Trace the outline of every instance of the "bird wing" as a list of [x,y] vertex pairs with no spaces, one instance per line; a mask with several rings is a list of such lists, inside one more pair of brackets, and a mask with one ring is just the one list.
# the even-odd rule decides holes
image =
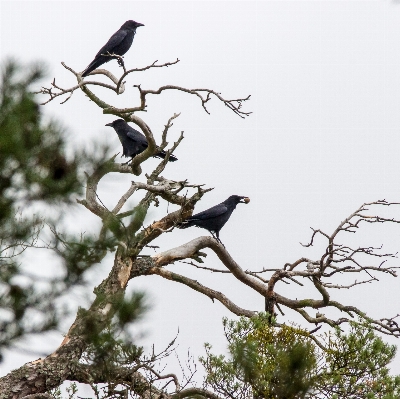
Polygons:
[[112,35],[108,41],[99,51],[96,55],[96,57],[100,56],[102,54],[107,54],[107,52],[113,53],[113,49],[121,43],[127,35],[128,34],[128,30],[122,29],[123,30],[120,29]]
[[146,138],[143,134],[136,130],[130,127],[128,128],[130,128],[128,132],[127,133],[127,137],[128,137],[138,143],[146,146],[147,148],[148,143]]
[[217,205],[199,213],[194,215],[188,219],[192,221],[197,220],[204,220],[217,217],[222,215],[226,213],[228,211],[228,207],[224,204],[222,203]]

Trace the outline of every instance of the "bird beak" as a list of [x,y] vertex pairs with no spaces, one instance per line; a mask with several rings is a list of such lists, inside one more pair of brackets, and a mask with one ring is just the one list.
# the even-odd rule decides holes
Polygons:
[[248,204],[250,202],[250,198],[248,197],[244,197],[243,200],[242,204],[243,203]]
[[108,126],[113,127],[113,123],[112,122],[107,124],[104,126]]
[[141,23],[137,23],[137,27],[144,26],[145,26],[145,25]]

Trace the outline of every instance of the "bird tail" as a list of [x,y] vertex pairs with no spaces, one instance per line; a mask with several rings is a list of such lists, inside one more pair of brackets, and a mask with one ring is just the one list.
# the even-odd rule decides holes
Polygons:
[[192,226],[194,224],[190,223],[193,222],[189,219],[188,219],[186,220],[185,220],[176,224],[176,227],[180,229],[185,229]]
[[[165,159],[166,155],[165,151],[164,151],[157,153],[155,156],[160,158]],[[174,162],[178,160],[179,159],[172,154],[169,155],[169,160],[170,162]]]
[[[97,56],[87,67],[82,73],[82,77],[85,77],[91,73],[89,72],[91,72],[96,69],[101,65],[110,60],[110,57],[102,57],[97,58]],[[105,60],[104,58],[109,58]]]

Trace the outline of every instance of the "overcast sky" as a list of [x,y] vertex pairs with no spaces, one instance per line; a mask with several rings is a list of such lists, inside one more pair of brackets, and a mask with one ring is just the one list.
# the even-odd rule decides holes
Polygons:
[[[77,71],[82,71],[101,47],[125,20],[132,19],[146,25],[138,29],[132,48],[124,58],[128,68],[145,66],[156,60],[163,62],[181,60],[177,66],[131,75],[127,80],[127,91],[121,97],[100,88],[94,91],[102,98],[115,106],[134,106],[139,103],[133,84],[153,89],[165,84],[174,84],[190,88],[211,88],[230,98],[252,96],[243,108],[254,113],[242,120],[215,99],[211,100],[208,116],[196,98],[182,93],[168,93],[150,99],[148,112],[141,115],[159,140],[164,124],[176,112],[182,112],[171,130],[170,142],[184,130],[185,140],[175,153],[180,160],[170,165],[162,175],[171,179],[184,179],[216,188],[197,205],[196,211],[204,210],[234,194],[250,196],[250,205],[239,205],[220,235],[227,249],[244,269],[278,268],[303,256],[312,257],[319,253],[316,249],[305,250],[299,243],[309,240],[311,226],[330,233],[345,218],[363,203],[380,199],[399,201],[400,99],[400,1],[301,1],[179,2],[17,1],[1,1],[1,60],[11,56],[23,62],[41,60],[49,66],[48,83],[55,77],[59,86],[68,87],[75,84],[74,77],[60,65],[62,61]],[[155,342],[159,350],[172,340],[179,328],[179,343],[183,356],[189,348],[196,359],[202,353],[203,342],[211,342],[219,352],[226,348],[220,318],[231,315],[226,309],[186,287],[153,276],[132,280],[130,289],[147,289],[153,307],[142,327],[144,343]],[[68,129],[71,147],[108,143],[116,154],[121,145],[113,130],[104,126],[113,120],[113,116],[105,115],[79,91],[65,105],[56,100],[44,107],[45,114],[58,118]],[[347,304],[355,304],[375,317],[399,314],[399,280],[383,279],[373,285],[334,293],[334,298]],[[254,310],[263,310],[263,299],[230,277],[207,274],[179,265],[170,267],[224,293],[240,306]],[[131,176],[109,176],[100,184],[99,196],[110,208],[130,186]],[[367,238],[393,252],[400,250],[400,228],[381,230]],[[154,243],[165,249],[182,244],[206,232],[195,228],[169,234]],[[99,225],[95,217],[77,207],[71,214],[75,231],[96,231]],[[278,292],[294,297],[318,297],[315,292],[281,284],[276,287]],[[30,360],[33,356],[10,354],[0,369],[2,374]],[[94,286],[104,278],[112,263],[112,258],[106,258],[92,276]],[[54,350],[63,338],[54,333],[48,340],[49,350]],[[166,213],[166,205],[148,215],[149,222]],[[210,267],[219,267],[217,259],[210,254],[205,264]],[[113,60],[106,67],[116,74],[122,71]],[[158,161],[149,159],[144,170],[149,173]],[[300,320],[289,313],[281,321]],[[400,374],[399,356],[392,369]],[[393,216],[400,218],[400,212],[393,209]]]

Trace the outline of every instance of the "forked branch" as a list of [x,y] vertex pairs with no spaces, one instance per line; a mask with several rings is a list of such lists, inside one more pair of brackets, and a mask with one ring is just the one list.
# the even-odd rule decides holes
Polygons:
[[202,108],[209,114],[210,113],[206,106],[213,95],[236,114],[242,118],[248,117],[251,113],[242,110],[242,104],[250,99],[250,95],[246,97],[235,99],[226,99],[219,93],[214,90],[205,88],[189,89],[183,87],[172,85],[163,86],[155,90],[147,89],[149,90],[142,89],[140,85],[135,85],[138,89],[140,97],[140,106],[125,108],[121,109],[105,103],[92,93],[88,94],[88,86],[100,86],[113,91],[117,94],[122,94],[125,89],[123,80],[130,74],[134,72],[144,71],[153,68],[167,67],[179,63],[178,59],[173,62],[167,62],[163,64],[157,64],[157,61],[145,67],[131,69],[124,72],[122,76],[118,79],[110,72],[104,69],[98,69],[90,73],[90,75],[100,74],[105,76],[110,79],[113,85],[101,82],[83,80],[80,74],[62,62],[62,65],[68,70],[76,76],[78,84],[69,88],[64,88],[55,83],[55,78],[49,87],[43,87],[36,93],[49,96],[48,100],[42,103],[42,105],[46,104],[60,96],[69,95],[66,99],[61,102],[64,103],[69,100],[74,92],[78,89],[82,90],[98,105],[102,108],[104,113],[116,115],[125,119],[129,116],[138,111],[146,111],[146,96],[149,94],[160,94],[166,90],[176,90],[197,96],[201,101]]

